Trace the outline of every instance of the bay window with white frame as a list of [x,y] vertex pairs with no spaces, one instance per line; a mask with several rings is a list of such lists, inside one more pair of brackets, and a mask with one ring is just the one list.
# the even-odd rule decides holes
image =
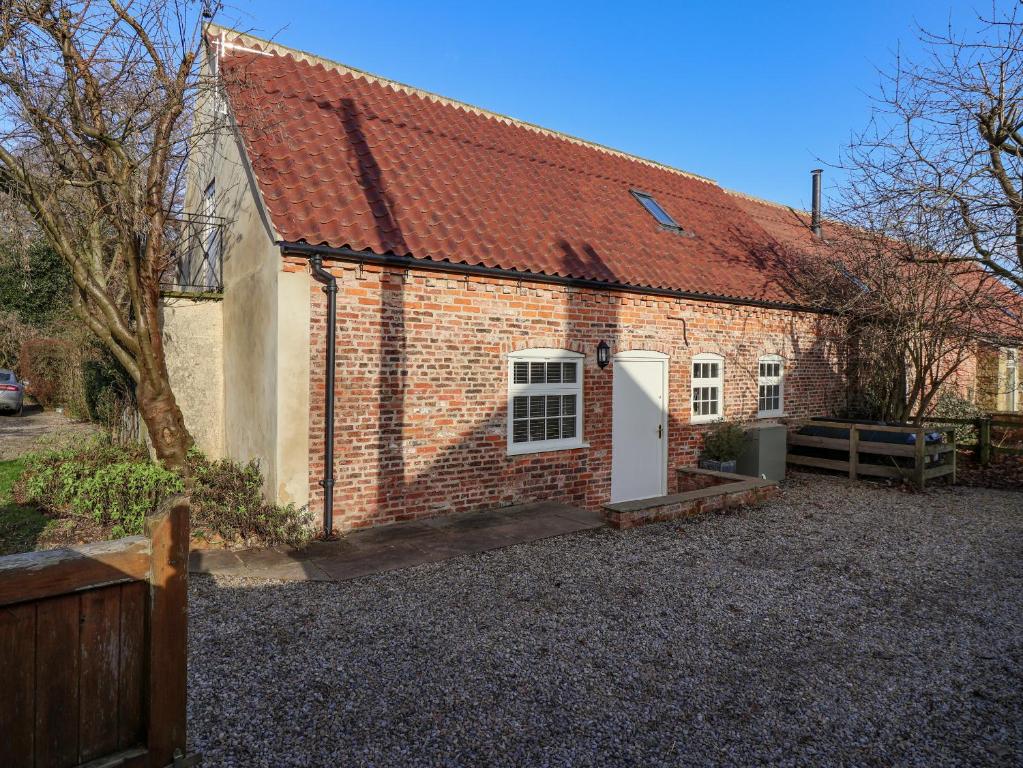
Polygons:
[[705,423],[722,420],[724,412],[724,359],[720,355],[705,353],[694,356],[692,363],[691,396],[691,423]]
[[533,349],[509,354],[508,375],[508,454],[520,454],[569,449],[583,447],[582,431],[583,395],[583,355],[568,350],[552,349]]
[[779,355],[767,355],[759,358],[758,365],[758,417],[762,418],[783,416],[784,411],[784,361]]

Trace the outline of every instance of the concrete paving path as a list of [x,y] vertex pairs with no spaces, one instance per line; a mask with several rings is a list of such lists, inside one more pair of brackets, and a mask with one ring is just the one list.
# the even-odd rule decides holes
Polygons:
[[189,572],[219,574],[258,579],[339,581],[490,550],[564,534],[600,528],[605,524],[598,513],[552,502],[544,502],[375,528],[351,533],[336,541],[314,542],[304,549],[194,550],[190,554]]

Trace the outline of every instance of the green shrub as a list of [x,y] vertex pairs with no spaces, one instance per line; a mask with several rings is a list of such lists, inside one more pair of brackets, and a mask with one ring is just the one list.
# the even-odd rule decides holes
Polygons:
[[733,422],[721,422],[706,433],[704,437],[703,457],[717,461],[730,461],[738,458],[743,449],[745,441],[745,430],[740,424]]
[[184,484],[179,476],[152,462],[129,461],[103,467],[90,476],[83,478],[70,505],[72,513],[90,517],[98,524],[105,527],[110,526],[112,538],[142,534],[145,517],[158,507],[161,500],[184,490]]
[[[126,448],[103,441],[95,441],[77,447],[31,456],[14,488],[14,496],[19,503],[36,505],[49,516],[77,519],[86,518],[114,537],[141,534],[145,517],[157,508],[162,499],[185,490],[185,483],[180,476],[151,461],[144,449],[138,446]],[[239,464],[226,460],[210,461],[196,450],[188,456],[192,513],[191,522],[193,535],[235,543],[302,546],[312,537],[307,512],[294,506],[269,504],[262,496],[263,480],[257,463]]]
[[126,449],[114,446],[102,440],[93,440],[77,446],[28,456],[25,460],[25,469],[14,489],[15,498],[20,503],[33,503],[51,512],[65,511],[72,503],[82,482],[104,467],[113,464],[131,461],[146,462],[147,458],[142,449]]
[[[984,414],[983,410],[979,408],[971,401],[960,397],[951,391],[940,394],[933,408],[933,416],[938,418],[975,419]],[[957,442],[971,443],[977,441],[976,429],[972,424],[956,425],[955,436]]]
[[189,469],[193,485],[191,497],[193,532],[207,538],[219,538],[229,541],[240,540],[247,543],[257,542],[265,546],[303,546],[311,537],[308,512],[291,504],[279,505],[268,503],[262,496],[263,480],[258,464],[253,460],[244,465],[224,459],[211,461],[194,449],[188,456]]
[[50,515],[86,517],[109,531],[113,538],[142,534],[144,517],[155,509],[163,498],[183,490],[184,484],[179,476],[150,461],[141,449],[126,449],[95,440],[82,446],[31,456],[27,459],[25,469],[15,488],[15,495],[19,503],[34,504]]

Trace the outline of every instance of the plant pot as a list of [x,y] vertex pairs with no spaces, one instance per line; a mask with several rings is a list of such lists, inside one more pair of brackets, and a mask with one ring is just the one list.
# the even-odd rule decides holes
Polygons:
[[720,461],[711,459],[701,458],[699,461],[699,467],[704,469],[736,474],[737,460]]

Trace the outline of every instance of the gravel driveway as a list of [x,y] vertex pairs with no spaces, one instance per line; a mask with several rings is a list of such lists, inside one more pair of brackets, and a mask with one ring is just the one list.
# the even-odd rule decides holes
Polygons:
[[60,448],[75,443],[100,431],[95,425],[85,422],[73,422],[66,416],[55,411],[44,411],[37,405],[26,404],[22,416],[0,414],[0,461],[14,459],[34,451]]
[[935,489],[921,496],[826,476],[797,475],[781,498],[759,509],[624,532],[578,534],[339,584],[263,582],[196,576],[191,591],[190,735],[210,766],[341,766],[1020,765],[1023,759],[1023,494],[1006,491]]

